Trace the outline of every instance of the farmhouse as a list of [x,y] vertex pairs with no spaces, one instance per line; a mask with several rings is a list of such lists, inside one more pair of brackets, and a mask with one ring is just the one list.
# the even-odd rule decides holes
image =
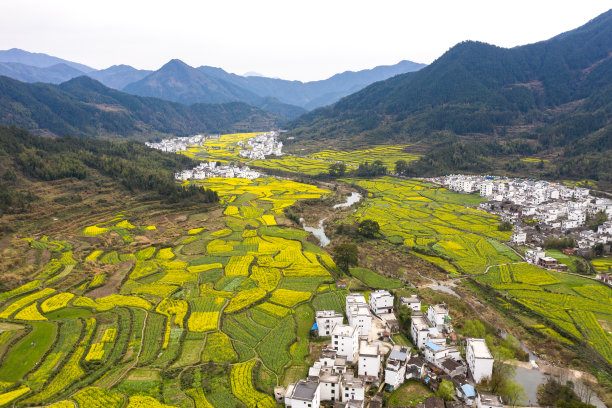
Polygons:
[[393,349],[389,355],[386,365],[384,376],[384,382],[394,388],[396,388],[403,383],[406,377],[406,365],[408,361],[409,355],[408,349],[403,347],[399,349]]
[[493,366],[493,357],[484,339],[468,338],[466,346],[466,359],[472,377],[476,383],[480,383],[483,379],[491,377]]
[[427,318],[431,326],[436,327],[443,327],[450,322],[449,309],[445,304],[440,304],[436,305],[430,305],[427,311]]
[[315,381],[305,380],[300,380],[296,383],[288,386],[285,396],[285,406],[293,408],[318,408],[320,405],[320,390],[319,383]]
[[360,343],[360,347],[358,361],[358,376],[368,382],[372,382],[378,380],[380,369],[381,360],[379,352],[379,346],[376,344],[372,345],[362,340]]
[[369,298],[370,308],[373,313],[377,315],[393,313],[394,298],[388,291],[384,290],[378,290],[371,293]]
[[412,317],[411,322],[411,335],[413,342],[417,348],[422,350],[425,344],[429,339],[429,325],[427,321],[423,315],[415,313]]
[[421,310],[421,300],[418,295],[411,295],[413,296],[405,297],[400,297],[400,303],[399,301],[400,307],[405,304],[410,309],[414,312],[420,312]]
[[338,355],[345,356],[348,362],[352,362],[354,359],[358,350],[358,339],[359,333],[356,327],[344,325],[336,325],[332,332],[332,348],[337,351]]
[[371,328],[372,318],[369,307],[363,295],[358,293],[352,293],[346,296],[346,312],[349,326],[357,327],[361,336],[367,336]]
[[319,337],[326,337],[331,336],[332,329],[338,324],[343,324],[344,319],[343,315],[333,310],[321,310],[316,312],[315,319]]

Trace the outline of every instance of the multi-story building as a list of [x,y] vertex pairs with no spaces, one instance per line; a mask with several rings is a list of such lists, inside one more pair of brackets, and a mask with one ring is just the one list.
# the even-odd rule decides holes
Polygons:
[[385,383],[394,389],[403,383],[406,377],[406,365],[410,355],[407,348],[402,348],[398,349],[393,349],[389,355],[386,364],[384,378]]
[[288,386],[285,396],[285,406],[293,408],[320,408],[320,387],[318,381],[304,380],[299,380],[299,381]]
[[377,380],[380,372],[381,358],[379,352],[379,348],[378,344],[368,344],[368,342],[362,340],[360,343],[358,362],[358,376],[367,382],[371,382]]
[[484,339],[468,338],[466,348],[466,359],[472,377],[477,384],[486,378],[490,378],[492,373],[494,359]]
[[437,305],[430,305],[427,311],[427,319],[429,320],[430,324],[436,327],[444,326],[450,322],[449,310],[446,304],[439,304]]
[[412,315],[411,324],[411,335],[413,342],[417,348],[422,350],[425,344],[429,338],[429,326],[427,321],[422,314],[416,313]]
[[357,328],[353,326],[341,325],[336,325],[332,332],[332,341],[331,347],[336,350],[338,355],[345,356],[350,364],[354,359],[358,351],[358,341],[359,333]]
[[410,309],[414,312],[421,312],[421,300],[418,295],[412,295],[408,297],[401,297],[400,300],[400,308],[404,303]]
[[424,353],[425,359],[429,362],[438,367],[442,369],[442,363],[445,358],[449,357],[455,360],[461,359],[460,354],[457,348],[453,346],[441,345],[429,341],[425,344]]
[[377,315],[391,313],[393,312],[394,302],[394,297],[388,291],[384,290],[378,290],[370,293],[369,302],[371,311]]
[[365,395],[365,388],[363,380],[358,378],[355,378],[354,375],[350,373],[345,373],[341,381],[342,402],[360,401],[362,405]]
[[363,294],[357,293],[352,293],[346,296],[346,312],[348,320],[348,325],[358,327],[360,336],[367,336],[371,328],[372,317],[369,306],[367,303]]
[[332,329],[338,324],[343,324],[344,318],[342,314],[337,312],[333,310],[321,310],[317,311],[316,310],[315,319],[318,331],[318,335],[321,337],[326,337],[331,336]]

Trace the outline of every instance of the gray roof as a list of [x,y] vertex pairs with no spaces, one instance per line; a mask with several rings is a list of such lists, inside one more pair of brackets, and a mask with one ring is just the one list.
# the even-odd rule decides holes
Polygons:
[[292,398],[301,400],[310,401],[314,398],[315,393],[319,385],[318,382],[307,380],[301,380],[296,383],[293,394]]
[[408,353],[400,350],[395,349],[394,348],[389,355],[389,359],[398,360],[403,362],[407,360],[408,358]]

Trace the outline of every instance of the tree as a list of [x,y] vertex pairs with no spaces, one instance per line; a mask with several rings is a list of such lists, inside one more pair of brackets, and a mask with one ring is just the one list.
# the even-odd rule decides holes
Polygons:
[[608,217],[606,212],[602,210],[596,213],[593,217],[587,216],[586,223],[586,225],[590,228],[595,231],[597,231],[598,227],[608,220]]
[[455,394],[455,390],[454,386],[452,382],[447,380],[442,380],[437,392],[436,391],[436,396],[443,399],[447,401],[449,401],[453,399]]
[[402,175],[406,173],[408,169],[408,163],[404,160],[399,160],[395,162],[395,173],[399,175]]
[[343,272],[348,273],[350,266],[358,266],[358,249],[356,245],[347,243],[338,245],[333,248],[333,259],[336,264]]
[[513,227],[512,223],[508,222],[510,221],[505,221],[501,223],[500,223],[497,228],[500,231],[512,231]]
[[374,238],[380,231],[380,227],[377,221],[366,219],[359,223],[358,229],[358,233],[363,236],[370,238]]
[[342,177],[346,172],[346,164],[342,163],[331,163],[329,167],[329,172],[330,176],[335,177]]
[[507,379],[503,387],[501,394],[502,397],[508,405],[515,406],[524,404],[525,400],[527,396],[522,386],[513,380]]
[[406,332],[410,332],[411,326],[411,321],[412,309],[411,309],[405,304],[401,304],[403,305],[399,308],[398,315],[398,320],[400,327],[401,330]]
[[484,338],[486,334],[486,329],[484,325],[481,321],[477,319],[467,320],[464,324],[462,330],[462,334],[467,337],[480,338]]

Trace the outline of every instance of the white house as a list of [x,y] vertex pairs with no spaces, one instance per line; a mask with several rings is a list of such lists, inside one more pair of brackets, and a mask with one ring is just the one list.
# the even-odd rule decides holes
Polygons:
[[347,311],[348,321],[349,325],[357,328],[360,336],[367,336],[371,328],[372,320],[372,316],[369,307],[366,305],[352,305]]
[[406,379],[416,379],[418,380],[424,378],[425,372],[426,362],[420,357],[415,355],[410,358],[406,364]]
[[424,351],[424,355],[426,360],[436,366],[442,369],[442,360],[447,357],[451,357],[452,359],[456,360],[460,359],[460,354],[457,348],[453,346],[439,345],[430,341],[425,344]]
[[300,380],[296,383],[288,386],[285,396],[285,406],[293,408],[320,408],[320,389],[318,381],[304,380]]
[[385,383],[392,387],[394,389],[403,383],[406,377],[406,364],[410,355],[406,348],[401,348],[399,349],[393,349],[389,355],[386,364],[384,378]]
[[466,358],[470,372],[475,382],[477,383],[481,382],[484,378],[490,378],[492,373],[494,359],[484,339],[470,338],[467,339],[466,354]]
[[521,245],[525,244],[527,238],[527,234],[525,232],[521,232],[517,231],[518,232],[513,233],[511,238],[512,242],[513,243],[517,245]]
[[360,347],[358,361],[358,377],[369,383],[379,378],[381,359],[379,352],[379,348],[378,344],[368,344],[368,342],[362,340],[360,343]]
[[477,403],[477,408],[503,408],[503,403],[500,396],[489,394],[484,394],[480,393],[476,399]]
[[340,399],[340,386],[342,374],[334,373],[328,366],[327,368],[323,367],[320,372],[317,378],[309,377],[309,379],[318,380],[320,388],[320,401],[330,401],[334,402]]
[[436,305],[430,305],[427,311],[427,318],[432,326],[442,326],[446,324],[446,323],[450,321],[449,312],[447,305],[443,304]]
[[406,304],[408,308],[412,310],[414,312],[420,312],[421,310],[421,300],[418,295],[411,295],[413,296],[405,297],[401,297],[400,300],[400,307],[404,304]]
[[332,329],[338,324],[343,324],[344,319],[343,315],[333,310],[322,310],[316,311],[315,320],[317,325],[318,333],[320,337],[326,337],[331,336]]
[[370,293],[369,302],[371,310],[374,314],[378,315],[393,312],[394,298],[388,291],[384,290],[378,290]]
[[333,373],[341,374],[346,372],[347,368],[346,356],[339,356],[337,350],[330,348],[324,348],[321,353],[321,358],[320,356],[319,362],[321,362],[323,369],[330,367]]
[[370,309],[363,295],[359,293],[352,293],[346,296],[346,312],[348,320],[348,324],[351,326],[358,327],[359,331],[359,335],[366,336],[368,335],[371,328],[372,320]]
[[528,263],[533,264],[538,264],[538,263],[540,259],[545,257],[546,255],[545,251],[538,247],[539,248],[533,249],[527,249],[525,252],[525,257]]
[[418,349],[423,349],[423,348],[429,337],[429,326],[425,318],[421,315],[416,314],[412,316],[411,323],[411,335],[413,342]]
[[336,325],[332,332],[332,342],[331,347],[336,350],[338,355],[346,356],[348,362],[352,362],[354,359],[358,351],[358,339],[359,333],[356,327],[344,325]]
[[348,373],[343,375],[341,382],[341,390],[342,402],[357,401],[363,402],[365,394],[365,389],[363,380],[354,377],[354,374]]
[[485,197],[489,196],[493,194],[493,183],[481,183],[480,186],[480,196]]

